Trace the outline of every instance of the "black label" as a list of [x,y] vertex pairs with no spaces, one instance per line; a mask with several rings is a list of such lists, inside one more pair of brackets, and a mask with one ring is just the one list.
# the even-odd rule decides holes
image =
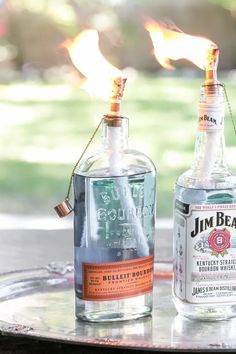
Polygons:
[[187,204],[180,201],[179,200],[175,200],[175,209],[182,213],[183,214],[188,215],[189,213],[189,208],[190,204]]

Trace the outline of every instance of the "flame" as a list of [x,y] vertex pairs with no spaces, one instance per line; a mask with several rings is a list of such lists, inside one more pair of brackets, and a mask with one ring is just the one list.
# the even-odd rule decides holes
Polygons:
[[86,78],[84,88],[91,94],[99,97],[103,99],[108,99],[111,90],[113,77],[121,76],[121,71],[114,66],[109,63],[102,54],[99,48],[99,36],[97,31],[91,29],[89,30],[84,30],[77,36],[72,40],[68,39],[61,45],[68,50],[72,62],[75,66]]
[[173,65],[171,65],[170,60],[187,59],[203,70],[208,69],[217,63],[218,55],[219,52],[216,44],[210,40],[202,37],[194,36],[180,32],[178,29],[174,30],[167,28],[167,26],[159,23],[151,19],[146,21],[144,26],[149,33],[154,47],[154,54],[157,60],[164,68],[173,70],[175,69]]

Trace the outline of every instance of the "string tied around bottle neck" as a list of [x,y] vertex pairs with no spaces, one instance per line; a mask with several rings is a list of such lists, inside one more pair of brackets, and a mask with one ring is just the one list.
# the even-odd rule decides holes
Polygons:
[[236,135],[236,123],[235,123],[233,115],[231,106],[227,92],[225,83],[217,82],[219,83],[205,84],[201,86],[206,87],[214,87],[219,86],[223,88],[225,99],[226,101],[229,114],[233,127],[235,135]]
[[73,168],[71,174],[68,187],[66,196],[64,200],[60,203],[54,207],[54,209],[60,218],[64,217],[70,214],[73,210],[73,208],[70,202],[72,183],[73,185],[73,179],[75,171],[81,161],[83,157],[93,140],[99,129],[101,125],[104,120],[105,116],[104,115],[95,129],[89,140],[78,159]]

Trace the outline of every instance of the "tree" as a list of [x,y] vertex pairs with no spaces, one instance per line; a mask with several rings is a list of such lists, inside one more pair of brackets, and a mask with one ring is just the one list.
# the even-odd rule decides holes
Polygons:
[[219,5],[233,12],[234,11],[236,11],[236,1],[234,0],[210,0],[211,2]]

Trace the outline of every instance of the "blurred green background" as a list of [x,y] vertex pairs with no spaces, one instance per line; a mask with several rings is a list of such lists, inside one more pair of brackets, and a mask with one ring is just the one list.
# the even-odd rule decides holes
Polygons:
[[[83,148],[102,116],[107,111],[108,103],[94,96],[90,96],[80,85],[84,78],[73,66],[67,52],[59,45],[67,38],[73,38],[82,30],[90,28],[97,29],[99,33],[99,45],[102,53],[107,60],[120,69],[128,68],[131,79],[127,86],[122,108],[123,114],[130,118],[130,146],[149,155],[157,166],[158,176],[158,216],[171,218],[173,185],[177,176],[190,167],[193,157],[196,122],[200,86],[203,81],[204,73],[185,61],[174,62],[177,71],[166,71],[160,67],[153,55],[151,42],[147,32],[143,26],[145,16],[150,16],[157,20],[170,19],[185,32],[195,35],[202,35],[211,39],[219,45],[221,51],[219,69],[219,78],[226,84],[233,112],[236,112],[236,86],[235,82],[236,72],[236,1],[187,1],[95,0],[91,1],[75,0],[40,0],[0,1],[0,105],[1,109],[0,150],[0,213],[53,215],[53,208],[65,195],[71,171]],[[228,161],[233,170],[236,166],[236,139],[230,119],[227,114],[225,129]],[[99,141],[99,133],[90,151],[97,148]]]

